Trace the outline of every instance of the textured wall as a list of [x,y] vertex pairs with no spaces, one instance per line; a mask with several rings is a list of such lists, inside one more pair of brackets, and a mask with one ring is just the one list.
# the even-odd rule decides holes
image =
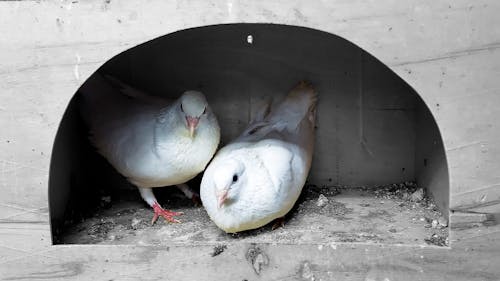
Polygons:
[[[206,94],[218,117],[222,132],[222,141],[226,143],[239,135],[249,122],[257,100],[273,97],[277,102],[301,79],[310,80],[316,88],[319,97],[317,121],[317,139],[310,181],[319,184],[366,185],[390,183],[414,179],[415,135],[415,109],[420,101],[410,87],[381,63],[348,41],[330,34],[309,29],[274,25],[251,25],[224,25],[187,30],[163,37],[135,48],[115,58],[103,67],[102,72],[115,75],[139,88],[157,95],[176,96],[188,89],[198,89]],[[249,45],[246,41],[248,33],[253,35],[253,44]]]
[[[52,141],[63,111],[72,95],[85,79],[109,58],[137,44],[183,28],[231,22],[269,22],[305,26],[330,32],[348,39],[385,63],[413,87],[429,106],[442,132],[450,169],[452,198],[450,203],[453,208],[496,204],[499,195],[497,161],[500,151],[497,123],[499,96],[497,90],[499,30],[490,27],[499,24],[496,16],[487,16],[495,10],[496,2],[482,1],[471,4],[462,0],[452,4],[434,1],[432,5],[390,1],[372,4],[362,2],[326,2],[315,1],[304,4],[297,2],[276,2],[260,5],[251,5],[238,2],[151,2],[147,1],[119,2],[93,1],[73,3],[69,1],[27,2],[1,2],[1,60],[2,92],[1,124],[4,129],[0,142],[3,169],[1,183],[5,188],[5,196],[1,199],[4,213],[22,220],[47,220],[47,174]],[[15,18],[16,33],[10,29]],[[16,208],[31,210],[19,214]]]
[[[9,249],[2,252],[4,261],[21,257],[29,253],[34,258],[25,260],[25,268],[41,271],[40,267],[30,267],[46,249],[41,247],[48,244],[47,178],[52,143],[64,110],[73,94],[89,75],[111,57],[138,44],[181,29],[214,24],[242,22],[261,22],[304,26],[329,32],[343,37],[359,46],[386,64],[416,90],[429,107],[435,118],[442,134],[450,173],[450,206],[455,209],[473,210],[498,213],[500,208],[499,199],[500,113],[500,79],[500,31],[499,2],[492,0],[468,1],[399,1],[395,0],[375,1],[254,1],[245,3],[238,1],[106,1],[91,0],[85,1],[0,1],[0,125],[0,164],[1,168],[0,229],[8,238]],[[31,239],[13,239],[23,234]]]
[[[422,109],[420,114],[430,115],[421,126],[428,128],[427,137],[440,139],[436,151],[445,155],[438,129],[425,105],[415,92],[403,80],[375,58],[344,39],[328,33],[306,28],[281,25],[257,24],[229,24],[191,29],[164,36],[133,48],[115,57],[103,66],[99,72],[119,77],[123,81],[157,96],[176,97],[185,90],[194,89],[204,92],[218,117],[222,132],[222,142],[227,143],[239,135],[249,123],[261,100],[272,98],[277,102],[300,80],[306,79],[312,82],[318,93],[316,143],[313,163],[308,182],[319,185],[372,186],[415,180],[416,131],[417,107]],[[106,178],[116,178],[116,173],[112,172],[106,177],[102,171],[105,165],[100,165],[100,157],[87,157],[95,151],[88,149],[86,128],[80,129],[79,119],[73,119],[78,106],[68,109],[68,118],[59,132],[62,141],[56,141],[53,152],[55,156],[51,171],[51,208],[53,216],[59,217],[57,205],[66,203],[57,201],[71,188],[76,199],[86,195],[90,200],[93,189],[106,189],[110,186],[124,186],[123,181],[105,184]],[[440,193],[444,203],[448,201],[448,185],[429,186],[427,181],[423,186],[443,189]],[[440,174],[441,180],[448,180],[448,173]],[[253,38],[252,45],[246,41],[249,33]],[[71,205],[75,208],[78,203],[71,199]],[[444,209],[448,209],[448,204],[439,204]],[[445,161],[440,164],[447,170]],[[98,176],[100,181],[90,180]]]

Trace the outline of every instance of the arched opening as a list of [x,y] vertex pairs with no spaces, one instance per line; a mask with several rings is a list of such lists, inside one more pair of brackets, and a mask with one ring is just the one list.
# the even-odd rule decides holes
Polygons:
[[[312,81],[319,94],[315,155],[308,182],[286,228],[272,232],[266,228],[237,236],[248,241],[301,242],[363,242],[404,244],[432,242],[433,236],[441,246],[447,231],[440,212],[447,218],[449,190],[446,157],[439,130],[429,109],[414,90],[380,61],[348,41],[335,35],[300,27],[264,24],[230,24],[204,27],[180,31],[153,40],[128,50],[111,59],[97,71],[103,74],[112,75],[129,84],[153,95],[175,97],[187,89],[203,91],[218,117],[222,132],[222,143],[229,141],[243,130],[249,120],[254,104],[261,98],[283,96],[298,81],[305,79]],[[180,208],[186,213],[183,224],[169,225],[163,222],[152,227],[147,224],[152,214],[133,187],[110,166],[89,144],[85,126],[78,116],[78,92],[70,103],[62,120],[54,145],[50,173],[49,194],[52,231],[55,243],[126,243],[161,244],[169,241],[194,243],[230,239],[212,225],[202,208],[192,207],[190,201],[179,197],[174,188],[157,189],[160,202],[172,209]],[[431,200],[419,198],[420,187]]]

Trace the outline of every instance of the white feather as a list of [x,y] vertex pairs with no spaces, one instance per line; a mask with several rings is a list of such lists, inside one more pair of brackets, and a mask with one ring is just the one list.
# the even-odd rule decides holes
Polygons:
[[220,130],[215,116],[207,104],[205,113],[201,115],[199,123],[195,133],[195,137],[191,138],[185,124],[186,121],[182,114],[180,104],[187,97],[204,101],[202,94],[197,92],[187,92],[175,101],[149,95],[122,83],[118,80],[110,77],[105,78],[96,73],[80,88],[81,108],[81,114],[89,128],[90,140],[97,149],[112,165],[119,172],[131,182],[140,188],[148,188],[181,184],[193,178],[205,168],[215,152],[219,142]]
[[[284,101],[277,105],[267,114],[259,114],[237,139],[219,151],[205,171],[202,181],[200,191],[201,198],[209,216],[224,231],[232,233],[260,227],[275,219],[283,216],[290,211],[299,196],[308,174],[312,158],[314,138],[315,106],[316,100],[314,91],[310,85],[301,83],[291,91]],[[228,198],[223,206],[219,209],[217,194],[223,188],[228,187]],[[238,180],[231,182],[233,174],[238,176]],[[268,107],[261,111],[266,112]]]

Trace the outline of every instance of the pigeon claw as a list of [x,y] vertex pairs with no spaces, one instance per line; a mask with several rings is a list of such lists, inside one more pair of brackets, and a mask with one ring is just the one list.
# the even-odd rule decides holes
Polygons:
[[174,223],[178,223],[182,222],[174,218],[174,216],[178,216],[183,214],[183,212],[175,212],[163,209],[157,202],[153,206],[154,211],[154,215],[151,222],[152,225],[156,222],[159,217],[160,216],[161,216],[166,220],[169,222]]
[[279,228],[284,228],[285,224],[285,219],[284,217],[280,217],[280,218],[275,219],[273,225],[272,224],[272,229],[273,231]]
[[193,194],[191,198],[192,202],[193,202],[194,206],[198,207],[202,206],[202,202],[200,196],[198,194],[194,193]]

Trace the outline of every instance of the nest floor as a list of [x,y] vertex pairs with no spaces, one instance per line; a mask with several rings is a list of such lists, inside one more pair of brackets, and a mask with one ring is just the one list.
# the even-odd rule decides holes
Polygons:
[[152,210],[141,199],[137,190],[125,190],[118,196],[106,196],[102,198],[102,204],[90,216],[74,221],[67,222],[67,227],[60,237],[58,243],[67,244],[162,245],[181,244],[220,244],[234,242],[283,243],[287,244],[352,242],[394,244],[448,246],[448,231],[447,222],[430,198],[425,197],[423,190],[412,183],[402,183],[375,188],[348,188],[329,186],[320,187],[312,185],[305,186],[301,195],[294,208],[285,218],[284,226],[272,230],[273,223],[257,229],[234,234],[226,234],[212,223],[202,206],[195,206],[191,200],[186,198],[175,188],[166,187],[155,190],[158,200],[165,208],[175,211],[181,211],[185,214],[178,217],[182,222],[174,225],[161,218],[151,226]]

